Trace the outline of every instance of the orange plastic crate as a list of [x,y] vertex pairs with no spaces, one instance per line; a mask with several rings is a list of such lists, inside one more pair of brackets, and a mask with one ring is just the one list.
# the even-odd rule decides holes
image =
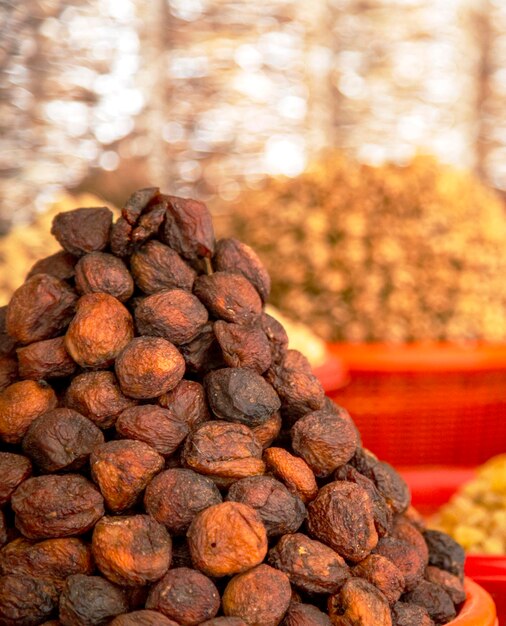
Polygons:
[[462,345],[425,343],[396,346],[385,344],[331,344],[329,348],[332,354],[341,359],[349,372],[349,383],[341,388],[325,382],[326,393],[350,412],[362,435],[364,445],[383,459],[395,465],[431,464],[478,465],[494,455],[506,451],[506,345]]

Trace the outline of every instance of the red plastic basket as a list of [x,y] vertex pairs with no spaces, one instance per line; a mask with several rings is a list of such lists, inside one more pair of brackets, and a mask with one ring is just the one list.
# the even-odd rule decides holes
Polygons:
[[432,464],[477,465],[494,455],[506,451],[506,345],[465,345],[424,343],[398,346],[385,344],[329,344],[330,353],[342,360],[350,375],[350,382],[341,389],[324,380],[327,394],[350,412],[362,435],[364,445],[383,459],[395,465],[428,465]]

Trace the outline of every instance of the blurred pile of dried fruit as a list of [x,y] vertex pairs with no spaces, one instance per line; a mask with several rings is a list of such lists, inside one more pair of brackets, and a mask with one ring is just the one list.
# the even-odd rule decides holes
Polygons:
[[462,487],[438,513],[431,521],[431,526],[446,531],[458,541],[468,552],[500,555],[506,553],[506,455],[499,455],[491,459],[478,470],[476,478]]
[[355,165],[336,153],[330,155],[296,179],[271,179],[261,190],[244,193],[232,206],[226,230],[255,248],[272,276],[272,303],[295,319],[304,320],[323,338],[334,341],[387,341],[402,342],[427,339],[458,341],[480,339],[491,341],[506,341],[506,283],[506,222],[503,205],[499,198],[471,175],[441,164],[429,157],[417,157],[409,166],[386,165],[378,168]]
[[0,422],[0,624],[34,626],[56,617],[61,626],[150,624],[192,626],[289,626],[302,623],[342,626],[394,626],[444,624],[453,618],[464,600],[462,547],[444,533],[425,529],[410,505],[409,489],[394,469],[361,447],[359,433],[347,412],[327,399],[305,356],[289,347],[286,332],[263,308],[270,291],[270,278],[253,250],[235,239],[215,240],[210,214],[202,203],[163,195],[156,188],[140,190],[129,199],[115,224],[108,208],[79,209],[56,215],[51,231],[64,249],[37,263],[2,312]]

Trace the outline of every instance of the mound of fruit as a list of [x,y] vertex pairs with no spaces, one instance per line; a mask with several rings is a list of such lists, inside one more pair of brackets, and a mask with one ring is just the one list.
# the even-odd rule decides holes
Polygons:
[[361,447],[359,434],[346,411],[327,400],[304,355],[289,348],[284,328],[262,310],[270,290],[269,277],[253,250],[234,239],[215,240],[210,214],[201,202],[168,196],[151,187],[133,194],[115,224],[108,208],[82,208],[55,216],[52,231],[63,250],[37,263],[2,313],[0,427],[0,625],[30,626],[47,623],[69,626],[126,625],[289,626],[333,624],[337,626],[425,626],[450,622],[464,600],[462,548],[443,532],[425,530],[410,507],[410,493],[397,472]]

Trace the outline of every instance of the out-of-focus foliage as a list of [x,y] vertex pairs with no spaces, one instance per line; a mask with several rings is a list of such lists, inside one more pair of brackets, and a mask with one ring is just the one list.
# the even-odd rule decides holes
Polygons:
[[272,304],[295,319],[304,320],[324,339],[355,341],[471,340],[506,341],[506,252],[506,219],[502,201],[469,173],[439,164],[434,158],[418,157],[407,166],[388,165],[377,167],[355,164],[338,154],[331,154],[297,178],[270,179],[261,189],[244,193],[230,206],[229,217],[222,225],[225,231],[251,245],[259,254],[272,277]]
[[244,186],[255,187],[265,174],[298,175],[321,148],[337,147],[371,165],[387,160],[407,162],[419,147],[447,161],[475,168],[496,186],[506,189],[506,122],[503,114],[506,97],[506,4],[501,0],[268,0],[258,3],[245,0],[9,0],[0,5],[0,186],[2,227],[25,220],[63,187],[91,188],[114,201],[150,181],[179,194],[233,199]]

